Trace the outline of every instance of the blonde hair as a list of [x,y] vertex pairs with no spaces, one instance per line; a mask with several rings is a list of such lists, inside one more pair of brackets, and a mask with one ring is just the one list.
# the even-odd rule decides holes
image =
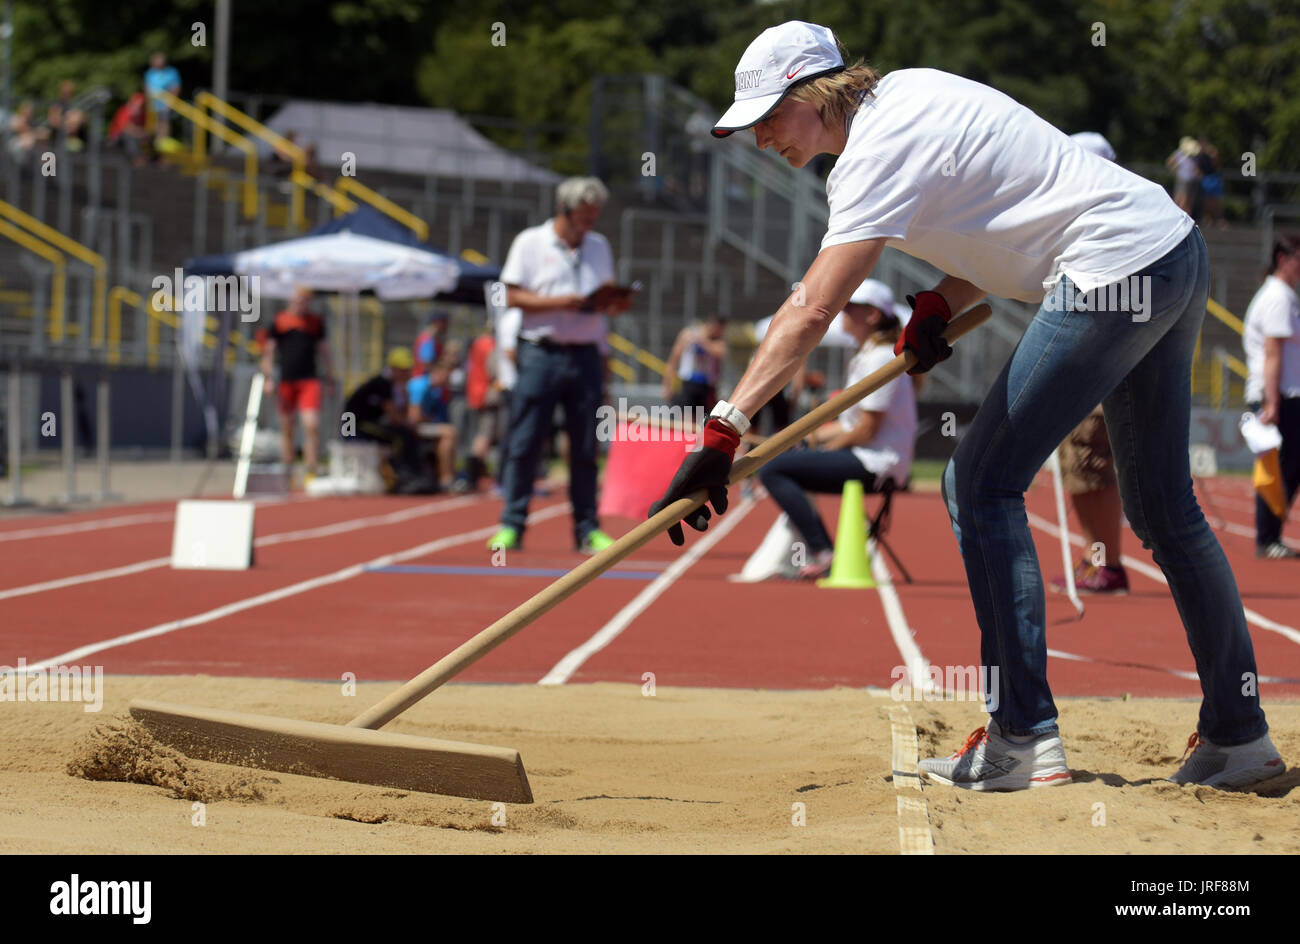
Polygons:
[[[824,125],[828,127],[840,126],[858,107],[863,93],[872,97],[874,88],[880,79],[880,75],[860,58],[852,65],[837,72],[811,79],[794,87],[787,96],[793,100],[812,105],[816,108]],[[841,56],[847,61],[844,48],[840,45]]]

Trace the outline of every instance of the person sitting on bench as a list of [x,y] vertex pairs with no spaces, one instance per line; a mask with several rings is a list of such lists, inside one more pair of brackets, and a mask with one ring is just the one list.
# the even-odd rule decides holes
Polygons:
[[408,422],[406,411],[406,386],[414,362],[408,348],[394,348],[389,352],[386,369],[364,382],[351,393],[345,402],[341,419],[342,436],[354,436],[358,439],[383,443],[390,447],[390,455],[383,471],[390,492],[426,492],[433,481],[420,469],[418,442],[414,429]]
[[[862,480],[865,492],[881,492],[888,479],[901,489],[909,479],[917,427],[917,410],[911,377],[902,376],[864,398],[808,438],[812,449],[796,449],[777,456],[758,472],[762,483],[803,538],[806,546],[806,562],[797,572],[800,579],[815,579],[828,575],[833,557],[833,542],[821,518],[804,492],[840,494],[846,481]],[[886,285],[869,278],[859,287],[844,310],[844,327],[860,345],[849,365],[846,387],[852,386],[894,359],[893,347],[903,327],[893,309],[892,294]]]
[[438,491],[466,490],[455,486],[455,460],[458,440],[456,427],[450,420],[447,390],[450,378],[450,366],[444,358],[429,367],[427,371],[412,377],[407,384],[408,408],[408,420],[421,440],[435,442]]

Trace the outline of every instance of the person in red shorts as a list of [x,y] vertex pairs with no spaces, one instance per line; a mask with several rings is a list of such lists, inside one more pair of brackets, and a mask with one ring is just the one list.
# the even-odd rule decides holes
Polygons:
[[[270,329],[265,332],[261,367],[265,380],[266,393],[277,396],[281,425],[281,458],[286,467],[292,467],[295,456],[295,416],[301,416],[303,428],[303,457],[307,476],[316,474],[319,458],[319,420],[322,401],[322,384],[318,374],[318,361],[324,369],[325,384],[331,394],[334,386],[323,318],[309,309],[314,294],[308,287],[296,288],[287,308],[277,313]],[[278,385],[272,378],[272,365],[278,361],[279,371]]]

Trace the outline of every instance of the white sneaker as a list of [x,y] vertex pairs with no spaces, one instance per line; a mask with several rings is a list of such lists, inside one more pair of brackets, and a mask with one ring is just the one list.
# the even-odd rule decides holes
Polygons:
[[1187,750],[1192,752],[1177,772],[1168,779],[1174,783],[1203,785],[1223,789],[1234,789],[1249,786],[1285,773],[1286,766],[1267,734],[1251,742],[1233,746],[1219,746],[1202,738],[1195,731],[1188,740]]
[[919,770],[938,783],[978,791],[1009,791],[1068,784],[1072,781],[1060,735],[1053,733],[1044,734],[1024,743],[1014,743],[1004,738],[996,721],[990,719],[987,728],[979,728],[969,736],[959,752],[945,759],[927,759],[919,762]]

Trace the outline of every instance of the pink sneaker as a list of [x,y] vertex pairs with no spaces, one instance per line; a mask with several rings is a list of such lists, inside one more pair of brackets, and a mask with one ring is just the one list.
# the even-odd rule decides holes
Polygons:
[[[1081,594],[1096,594],[1123,595],[1128,593],[1129,587],[1126,571],[1121,567],[1114,566],[1096,567],[1081,561],[1075,570],[1075,581],[1076,591]],[[1049,587],[1054,592],[1064,594],[1068,589],[1064,576],[1056,576],[1050,582]]]

